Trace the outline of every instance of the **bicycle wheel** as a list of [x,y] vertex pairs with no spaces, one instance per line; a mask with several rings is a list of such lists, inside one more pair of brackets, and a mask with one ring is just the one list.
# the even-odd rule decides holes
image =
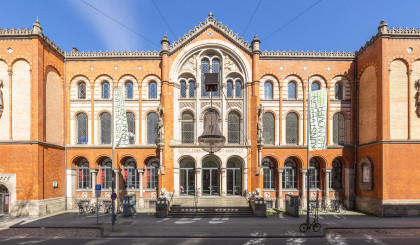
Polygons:
[[308,229],[308,225],[306,223],[302,223],[299,227],[299,230],[303,233],[307,231]]
[[321,229],[321,225],[319,223],[315,222],[314,222],[312,226],[313,231],[317,232]]

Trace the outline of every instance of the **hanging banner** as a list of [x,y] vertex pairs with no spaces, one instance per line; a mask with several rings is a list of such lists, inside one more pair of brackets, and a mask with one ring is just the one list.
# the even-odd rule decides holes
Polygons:
[[125,147],[129,146],[129,139],[128,130],[127,119],[124,102],[125,101],[124,94],[124,90],[122,86],[114,90],[114,113],[113,111],[114,118],[114,147],[116,148],[121,147]]
[[327,148],[327,104],[327,90],[319,90],[310,93],[310,100],[309,107],[310,121],[309,144],[309,151],[316,150],[322,150]]

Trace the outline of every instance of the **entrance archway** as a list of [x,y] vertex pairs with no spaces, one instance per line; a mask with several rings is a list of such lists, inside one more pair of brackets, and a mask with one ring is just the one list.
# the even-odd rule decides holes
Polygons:
[[193,160],[188,158],[184,159],[180,162],[180,194],[183,195],[194,195],[195,193],[195,170],[194,172],[195,165]]
[[220,164],[218,160],[216,158],[212,157],[208,157],[203,160],[202,175],[202,179],[203,195],[212,196],[216,196],[220,195]]
[[233,158],[228,160],[227,165],[227,195],[233,195],[240,196],[242,193],[242,165],[240,160]]
[[6,186],[2,185],[0,185],[0,214],[9,213],[9,207],[10,201],[9,192]]

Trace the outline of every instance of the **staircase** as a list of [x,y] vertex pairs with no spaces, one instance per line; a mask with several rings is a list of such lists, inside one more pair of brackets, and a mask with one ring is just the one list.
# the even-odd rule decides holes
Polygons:
[[253,217],[254,215],[253,211],[245,197],[201,197],[197,199],[197,207],[195,204],[195,197],[174,197],[172,201],[171,206],[169,212],[169,217]]

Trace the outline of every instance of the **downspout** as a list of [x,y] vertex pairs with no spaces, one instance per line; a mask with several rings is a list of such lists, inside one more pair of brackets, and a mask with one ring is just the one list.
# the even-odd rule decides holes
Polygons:
[[64,153],[65,175],[65,194],[64,198],[65,204],[65,210],[69,209],[68,208],[67,201],[67,138],[66,140],[67,134],[67,113],[66,108],[67,110],[66,103],[66,99],[67,95],[66,90],[66,58],[64,57],[64,101]]
[[357,97],[358,99],[357,86],[357,69],[358,55],[357,53],[354,62],[354,99],[353,104],[354,102],[354,136],[354,162],[353,171],[354,169],[353,178],[353,186],[354,190],[353,195],[353,206],[355,210],[356,208],[356,188],[357,184],[356,180],[356,176],[357,170],[356,172],[357,159],[358,155],[357,154],[357,150],[358,126],[357,128],[358,122],[358,117],[357,110],[358,102]]

